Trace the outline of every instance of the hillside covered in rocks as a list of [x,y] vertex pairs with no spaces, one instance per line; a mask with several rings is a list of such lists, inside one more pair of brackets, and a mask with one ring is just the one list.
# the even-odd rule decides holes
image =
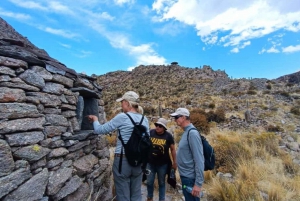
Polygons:
[[[131,90],[135,91],[140,94],[140,102],[144,109],[147,116],[154,121],[160,116],[169,119],[169,114],[179,107],[186,107],[190,110],[200,109],[208,113],[213,112],[219,109],[224,112],[225,120],[221,122],[215,122],[217,127],[221,129],[245,132],[246,131],[267,132],[271,131],[282,135],[283,140],[282,144],[293,156],[295,163],[300,164],[299,143],[299,137],[291,138],[291,136],[299,136],[300,132],[300,92],[299,81],[296,80],[297,74],[286,75],[274,80],[252,78],[250,79],[231,79],[224,71],[218,70],[214,70],[209,66],[204,66],[200,68],[189,68],[180,66],[176,61],[171,64],[159,66],[138,66],[132,71],[123,71],[111,72],[97,77],[97,81],[103,88],[103,96],[106,111],[108,118],[114,117],[115,112],[119,111],[119,105],[115,100],[126,91]],[[169,129],[174,132],[177,127],[173,127]]]

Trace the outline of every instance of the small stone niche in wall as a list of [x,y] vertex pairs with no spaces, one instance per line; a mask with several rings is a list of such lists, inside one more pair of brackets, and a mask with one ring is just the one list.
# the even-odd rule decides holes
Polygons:
[[80,96],[79,94],[76,110],[76,114],[80,127],[81,130],[93,130],[93,126],[88,120],[86,117],[88,115],[96,115],[99,119],[99,107],[98,105],[99,101],[99,96],[93,91],[86,88],[82,88],[80,87],[78,88],[73,88],[72,91],[75,92],[79,92]]

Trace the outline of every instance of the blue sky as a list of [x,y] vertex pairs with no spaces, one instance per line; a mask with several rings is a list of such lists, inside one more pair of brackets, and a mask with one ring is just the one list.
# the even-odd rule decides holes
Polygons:
[[80,73],[101,75],[110,72],[120,70],[129,70],[141,64],[146,65],[167,65],[174,61],[178,62],[182,66],[191,68],[209,65],[215,70],[224,70],[231,78],[264,78],[273,79],[283,75],[294,73],[300,70],[300,0],[249,0],[245,1],[237,0],[116,0],[1,0],[0,9],[0,16],[38,47],[47,51],[50,56]]

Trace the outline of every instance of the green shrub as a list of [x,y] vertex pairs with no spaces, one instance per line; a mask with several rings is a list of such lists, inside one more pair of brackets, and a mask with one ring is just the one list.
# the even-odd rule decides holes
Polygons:
[[284,131],[283,128],[279,127],[281,126],[268,125],[266,128],[267,131],[270,132],[283,132]]
[[203,133],[205,134],[209,134],[210,130],[209,124],[207,119],[206,116],[205,112],[199,109],[195,109],[197,110],[192,110],[190,114],[191,121],[195,127]]
[[214,109],[215,107],[215,103],[211,103],[207,106],[211,109]]
[[253,90],[249,90],[248,89],[247,94],[252,95],[256,95],[257,93],[257,92]]
[[269,91],[270,90],[272,89],[272,85],[271,84],[267,84],[266,87]]

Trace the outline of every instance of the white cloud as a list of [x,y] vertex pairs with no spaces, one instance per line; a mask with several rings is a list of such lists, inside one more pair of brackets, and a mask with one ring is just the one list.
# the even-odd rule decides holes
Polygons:
[[134,0],[114,0],[114,3],[117,5],[130,4],[132,4],[136,1]]
[[73,38],[78,37],[78,35],[68,31],[60,29],[55,29],[48,27],[44,28],[40,28],[40,29],[49,33],[61,36],[67,38]]
[[275,47],[277,46],[272,46],[272,47],[268,49],[264,48],[260,51],[259,50],[258,54],[269,53],[279,53],[280,51]]
[[71,45],[67,44],[59,43],[60,45],[66,48],[70,49],[71,47]]
[[[136,64],[137,66],[142,64],[145,65],[155,64],[158,65],[166,64],[166,59],[163,57],[157,54],[155,50],[152,48],[153,44],[144,44],[136,45],[132,44],[132,43],[127,36],[121,33],[107,31],[105,27],[101,24],[95,21],[91,20],[89,22],[89,26],[108,39],[111,45],[115,48],[124,50],[136,60]],[[133,67],[128,67],[131,68]]]
[[15,0],[10,0],[11,2],[20,7],[26,8],[29,9],[41,10],[42,11],[58,13],[63,14],[67,14],[74,15],[74,12],[67,6],[57,1],[43,1],[37,2],[33,1]]
[[31,16],[26,14],[18,13],[13,12],[5,11],[1,8],[0,9],[0,16],[4,16],[20,20],[27,20],[31,19]]
[[230,52],[234,53],[238,53],[239,52],[239,48],[235,47],[237,48],[233,48]]
[[16,5],[24,8],[33,9],[42,10],[46,11],[47,9],[48,8],[44,6],[37,2],[32,1],[16,0],[10,0],[10,2],[14,3]]
[[272,47],[269,49],[265,51],[268,53],[278,53],[281,52],[277,49],[276,48],[276,47]]
[[[236,0],[226,1],[212,0],[208,1],[200,0],[189,0],[189,4],[184,0],[157,0],[152,4],[152,9],[157,12],[156,20],[159,21],[175,20],[194,27],[202,41],[208,44],[223,44],[225,47],[230,46],[236,47],[237,46],[242,47],[243,42],[262,37],[280,30],[286,30],[296,32],[300,32],[300,5],[298,0],[285,1],[281,3],[276,0],[258,0],[240,1]],[[236,51],[236,49],[232,49],[232,51]]]
[[297,52],[300,51],[300,45],[295,45],[297,46],[290,46],[282,48],[282,52],[289,53]]
[[80,58],[85,58],[92,54],[92,52],[90,51],[81,50],[79,55],[76,55]]

